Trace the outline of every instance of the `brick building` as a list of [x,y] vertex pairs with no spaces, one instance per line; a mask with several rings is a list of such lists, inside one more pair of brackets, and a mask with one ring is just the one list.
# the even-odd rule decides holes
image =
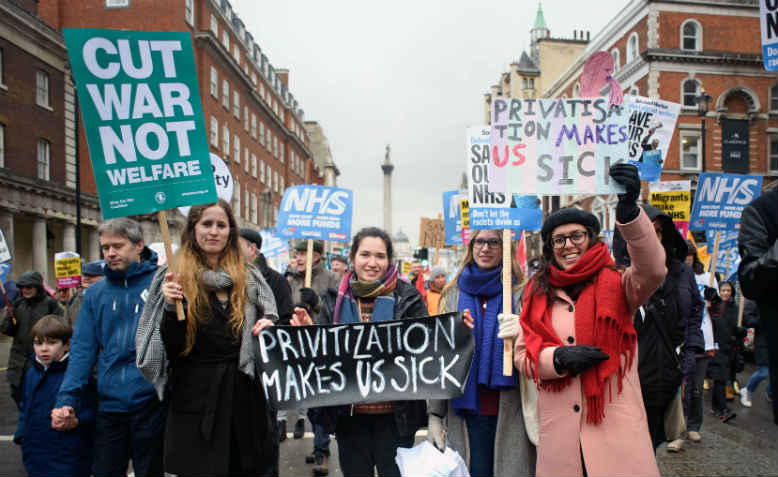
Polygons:
[[[17,1],[0,0],[0,191],[0,223],[13,257],[11,278],[30,268],[40,271],[50,284],[54,278],[53,253],[64,250],[76,250],[76,238],[74,90],[70,78],[64,41],[60,33],[39,19],[36,0]],[[99,222],[100,216],[96,195],[85,195],[81,201],[81,215],[85,230],[82,236],[82,254],[87,258],[97,258],[99,253],[95,227]]]
[[[191,31],[204,119],[211,151],[223,158],[231,170],[235,183],[233,209],[241,226],[265,228],[274,226],[284,189],[291,185],[321,182],[318,172],[312,165],[310,143],[304,124],[303,111],[289,89],[289,71],[274,66],[226,0],[39,0],[40,19],[59,31],[63,28],[104,28],[149,31]],[[80,148],[82,187],[89,192],[96,193],[87,147]],[[169,214],[174,238],[184,219],[180,214]],[[144,228],[151,240],[158,237],[153,221]],[[86,143],[81,129],[82,144]]]
[[[677,102],[682,108],[663,170],[662,180],[690,179],[694,188],[700,171],[741,172],[764,176],[765,187],[775,187],[778,174],[778,91],[775,74],[764,70],[761,56],[759,7],[757,0],[632,0],[591,41],[584,52],[541,93],[543,97],[580,97],[580,76],[585,59],[594,51],[609,51],[614,58],[615,76],[625,92]],[[615,199],[602,197],[581,199],[568,196],[568,204],[578,203],[593,210],[606,220],[603,228],[612,228],[613,220],[608,205]],[[696,98],[704,92],[711,97],[707,114],[699,116]],[[735,153],[731,153],[733,141],[740,144]],[[701,155],[703,138],[705,142],[706,158]],[[702,121],[707,133],[702,137]]]

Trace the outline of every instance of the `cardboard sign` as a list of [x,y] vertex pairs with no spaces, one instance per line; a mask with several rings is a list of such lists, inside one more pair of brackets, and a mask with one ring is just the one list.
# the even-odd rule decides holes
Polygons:
[[440,219],[432,219],[422,217],[420,223],[419,246],[429,248],[441,248],[445,247],[445,242],[444,221]]
[[81,260],[79,254],[72,252],[57,252],[54,257],[55,265],[55,273],[57,288],[74,288],[80,286],[81,282]]
[[764,68],[768,71],[778,71],[778,2],[765,0],[759,0],[760,10],[761,41],[763,54]]
[[411,262],[406,261],[402,261],[401,268],[401,275],[406,276],[410,273],[411,269]]
[[0,228],[0,263],[10,261],[12,257],[7,242],[3,233]]
[[462,216],[460,208],[460,201],[465,198],[465,194],[457,190],[453,191],[443,192],[444,229],[445,235],[445,245],[460,245],[463,243],[462,238]]
[[279,212],[277,226],[277,235],[283,239],[295,238],[337,241],[348,241],[351,236],[352,211],[353,195],[351,190],[324,186],[308,185],[299,185],[287,188],[284,194]]
[[540,230],[542,223],[542,211],[540,207],[541,202],[537,196],[533,195],[520,196],[516,194],[512,194],[511,206],[506,208],[477,207],[469,209],[469,227],[474,230],[495,229],[528,230]]
[[[718,252],[716,263],[716,271],[724,275],[726,279],[730,279],[733,274],[736,273],[741,260],[738,248],[738,231],[721,231]],[[716,230],[711,229],[707,229],[706,234],[707,249],[712,251],[714,247]],[[729,276],[725,275],[729,272]]]
[[670,143],[673,137],[676,123],[681,108],[680,104],[653,98],[627,95],[624,100],[629,112],[629,133],[628,154],[630,162],[638,167],[640,179],[652,182],[659,180],[662,169]]
[[650,204],[666,213],[672,218],[674,223],[684,237],[686,237],[689,225],[691,202],[691,181],[663,181],[649,184],[650,200]]
[[690,229],[695,230],[711,229],[718,230],[738,230],[742,211],[749,203],[761,194],[762,176],[715,173],[701,173],[699,176],[697,189],[691,215]]
[[[225,200],[229,204],[231,204],[234,192],[234,181],[230,171],[224,160],[214,153],[209,154],[218,198]],[[187,218],[192,206],[183,206],[178,208],[179,212]]]
[[215,202],[217,197],[210,162],[190,33],[85,29],[63,29],[71,67],[74,75],[103,217],[112,218],[155,212],[181,206]]
[[279,256],[285,253],[288,254],[289,250],[287,242],[274,235],[271,230],[260,230],[259,232],[262,238],[262,246],[260,252],[267,258],[271,258]]
[[464,325],[461,313],[449,313],[430,317],[392,321],[301,327],[275,326],[264,329],[259,335],[260,379],[267,398],[276,403],[278,409],[330,406],[366,402],[419,399],[450,399],[463,393],[474,350],[473,332]]
[[502,192],[521,194],[554,195],[623,193],[623,187],[612,181],[608,174],[611,165],[628,159],[629,115],[624,106],[616,105],[609,106],[607,98],[541,99],[493,98],[492,113],[488,149],[481,144],[474,144],[471,148],[468,168],[481,168],[479,174],[488,177],[488,191],[481,180],[471,182],[471,207],[486,205],[507,207],[509,203],[504,195],[501,202],[492,199],[489,193]]

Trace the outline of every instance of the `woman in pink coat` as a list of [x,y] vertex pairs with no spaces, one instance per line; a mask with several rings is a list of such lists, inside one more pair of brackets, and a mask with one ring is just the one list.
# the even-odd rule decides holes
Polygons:
[[537,475],[570,476],[659,475],[647,424],[637,370],[637,340],[632,320],[636,310],[661,284],[666,273],[664,251],[647,216],[636,204],[641,189],[636,168],[629,164],[617,164],[610,169],[611,178],[626,187],[626,193],[620,195],[616,211],[617,225],[626,241],[633,264],[625,270],[616,267],[604,242],[599,241],[600,224],[594,215],[578,209],[563,209],[549,216],[540,230],[544,245],[542,265],[528,285],[520,320],[521,330],[516,341],[515,366],[537,383],[539,390],[538,402],[539,440],[537,450]]

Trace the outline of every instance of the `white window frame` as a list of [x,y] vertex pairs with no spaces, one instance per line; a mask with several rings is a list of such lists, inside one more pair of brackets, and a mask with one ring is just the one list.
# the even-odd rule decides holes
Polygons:
[[260,145],[264,146],[266,142],[265,137],[265,129],[264,122],[260,120],[259,123],[259,141]]
[[210,30],[218,40],[219,36],[219,22],[215,14],[211,13],[210,26]]
[[611,50],[611,55],[613,60],[614,66],[614,73],[618,72],[621,66],[620,59],[620,52],[618,48],[615,48]]
[[252,192],[251,195],[251,222],[256,225],[258,221],[257,219],[258,215],[258,206],[257,197],[256,193]]
[[48,72],[40,70],[36,70],[36,104],[47,109],[51,109],[50,84],[50,76]]
[[239,181],[236,179],[234,179],[234,188],[233,203],[232,205],[234,214],[237,218],[241,218],[241,187]]
[[222,45],[223,45],[229,54],[230,51],[230,40],[229,33],[227,28],[224,28],[222,32]]
[[210,142],[213,147],[218,148],[219,146],[219,125],[218,120],[215,116],[211,116]]
[[228,126],[225,123],[222,127],[222,152],[227,156],[231,155],[230,146],[230,134]]
[[211,66],[210,73],[210,92],[211,96],[215,98],[218,102],[219,98],[218,72],[218,70],[213,66]]
[[250,215],[250,202],[249,189],[247,186],[244,190],[244,218],[249,221]]
[[285,179],[283,175],[281,175],[280,178],[280,192],[282,192],[282,194],[285,190]]
[[50,180],[51,158],[51,143],[47,140],[43,138],[39,138],[37,141],[37,149],[36,153],[37,159],[37,173],[38,179],[49,181]]
[[778,146],[778,131],[768,131],[767,138],[768,138],[767,145],[767,159],[766,170],[769,175],[778,175],[778,150],[774,156],[776,161],[776,167],[774,168],[771,167],[771,161],[773,157],[772,150],[772,145],[774,141]]
[[774,83],[768,91],[768,97],[769,113],[778,113],[778,83]]
[[0,89],[8,90],[7,89],[7,85],[5,85],[4,80],[4,52],[3,48],[0,48]]
[[702,86],[700,81],[695,78],[686,78],[681,81],[680,93],[681,91],[680,103],[682,108],[689,109],[696,109],[697,107],[696,103],[693,105],[686,105],[685,100],[686,93],[685,86],[687,82],[695,82],[696,86],[694,95],[697,96],[699,95]]
[[0,168],[5,167],[5,149],[6,125],[0,122]]
[[257,118],[255,114],[251,114],[251,134],[252,138],[256,140],[257,138]]
[[[681,23],[680,30],[680,43],[679,48],[684,51],[702,51],[703,32],[701,23],[695,19],[687,19]],[[684,44],[686,37],[684,31],[685,26],[690,23],[695,25],[696,29],[695,40],[695,48],[691,49],[684,48]]]
[[264,82],[262,81],[260,81],[259,85],[259,89],[260,95],[263,100],[265,100],[265,89]]
[[276,159],[279,159],[279,144],[278,137],[274,135],[273,138],[273,154]]
[[233,137],[233,159],[237,162],[241,161],[240,160],[240,150],[241,152],[240,138],[236,133]]
[[194,27],[194,0],[185,0],[185,20],[190,26]]
[[229,83],[226,79],[222,79],[222,105],[228,112],[230,109],[230,87]]
[[277,171],[273,171],[273,178],[274,176],[273,185],[274,190],[277,194],[278,191],[279,181],[279,176]]
[[244,172],[248,174],[250,169],[249,150],[247,146],[245,149],[244,147]]
[[266,148],[268,152],[272,152],[272,135],[270,127],[269,126],[266,130]]
[[[627,64],[634,60],[639,56],[639,37],[637,32],[632,32],[629,36],[627,40],[626,46],[627,60]],[[634,41],[634,51],[632,47],[633,39]]]
[[251,156],[251,173],[252,177],[256,178],[257,176],[257,158],[256,154],[252,153]]
[[239,91],[235,90],[233,90],[233,114],[236,119],[240,120],[240,96]]
[[[686,171],[697,171],[701,170],[702,156],[701,152],[702,140],[700,130],[681,130],[679,133],[679,170]],[[684,137],[693,137],[697,139],[697,162],[696,167],[686,167],[684,159]]]
[[260,160],[259,165],[259,180],[261,183],[265,183],[265,165],[264,160]]
[[239,45],[238,43],[233,43],[233,47],[232,54],[234,60],[235,60],[239,67],[240,67],[241,63],[241,59]]
[[285,146],[283,142],[279,140],[279,150],[280,148],[279,155],[279,159],[282,164],[285,163]]

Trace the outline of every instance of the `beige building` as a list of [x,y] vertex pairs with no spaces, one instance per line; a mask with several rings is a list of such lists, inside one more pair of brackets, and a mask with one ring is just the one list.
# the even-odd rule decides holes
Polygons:
[[304,125],[310,139],[310,147],[315,165],[314,170],[320,177],[323,173],[324,185],[329,186],[337,186],[337,177],[341,174],[335,163],[332,154],[328,139],[324,133],[323,129],[317,121],[305,121]]
[[552,37],[549,29],[546,24],[541,4],[539,4],[534,25],[530,32],[530,52],[521,52],[520,59],[512,62],[509,71],[501,74],[497,84],[492,85],[489,91],[484,96],[484,124],[490,124],[492,97],[530,98],[537,98],[551,84],[577,59],[587,46],[589,39],[589,32],[574,30],[572,39]]

